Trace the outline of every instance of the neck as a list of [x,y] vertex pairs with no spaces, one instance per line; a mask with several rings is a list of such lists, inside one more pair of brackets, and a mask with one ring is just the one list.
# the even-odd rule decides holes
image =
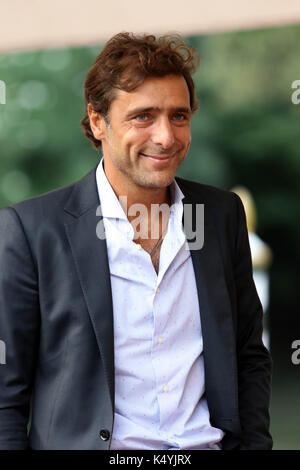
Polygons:
[[[104,167],[106,176],[120,202],[121,205],[128,218],[128,211],[131,206],[135,204],[143,204],[147,209],[148,213],[150,213],[152,204],[160,205],[164,203],[170,207],[171,203],[169,187],[157,188],[151,188],[135,185],[122,176],[119,172],[111,171],[112,169],[109,164],[105,163]],[[126,197],[126,198],[123,202],[121,196]]]

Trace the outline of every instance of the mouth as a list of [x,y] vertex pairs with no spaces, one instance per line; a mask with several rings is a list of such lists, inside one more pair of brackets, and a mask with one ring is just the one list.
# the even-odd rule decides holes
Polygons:
[[166,155],[164,154],[160,155],[156,155],[140,153],[141,156],[143,157],[159,164],[167,163],[172,159],[172,155]]

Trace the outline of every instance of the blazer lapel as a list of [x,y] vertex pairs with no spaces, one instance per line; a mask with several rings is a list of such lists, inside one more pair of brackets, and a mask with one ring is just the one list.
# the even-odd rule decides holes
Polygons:
[[[234,432],[239,433],[238,404],[236,376],[237,369],[236,360],[234,333],[232,319],[232,309],[226,283],[224,270],[218,237],[212,214],[212,209],[208,204],[204,204],[204,243],[201,249],[190,249],[195,275],[198,293],[203,341],[203,349],[205,369],[205,383],[206,395],[210,413],[212,425]],[[193,207],[193,214],[195,214],[197,203],[201,204],[200,196],[187,191],[185,186],[181,188],[186,197],[183,199],[184,209],[183,219],[185,234],[192,234],[192,218],[186,216],[188,204]]]
[[97,238],[96,228],[101,219],[96,213],[99,202],[99,198],[96,183],[95,168],[74,186],[73,190],[64,209],[67,214],[67,221],[65,225],[66,234],[69,241],[77,272],[96,337],[109,387],[112,405],[114,410],[114,344],[112,299],[109,268],[106,244],[106,240]]

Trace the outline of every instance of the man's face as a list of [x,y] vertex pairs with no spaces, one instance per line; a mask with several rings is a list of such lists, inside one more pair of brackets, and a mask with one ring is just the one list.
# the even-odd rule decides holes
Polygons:
[[191,142],[190,128],[191,116],[189,91],[184,76],[169,75],[162,77],[149,77],[139,86],[131,92],[117,90],[115,99],[111,103],[109,111],[109,125],[102,121],[102,133],[101,137],[105,169],[112,172],[127,183],[149,188],[162,188],[168,186],[173,180],[177,170],[187,154]]

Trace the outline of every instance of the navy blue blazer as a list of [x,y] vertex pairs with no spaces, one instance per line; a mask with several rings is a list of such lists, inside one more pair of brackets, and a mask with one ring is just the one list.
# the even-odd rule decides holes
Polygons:
[[[6,345],[6,364],[0,364],[0,449],[109,449],[113,427],[114,409],[114,355],[112,299],[106,241],[95,236],[99,217],[96,213],[99,202],[94,169],[78,182],[0,210],[0,338]],[[252,279],[252,266],[244,211],[241,201],[234,193],[182,179],[175,178],[185,196],[183,204],[204,204],[204,246],[191,252],[198,292],[203,339],[206,395],[212,425],[224,430],[226,434],[222,441],[223,449],[272,449],[272,439],[269,433],[269,408],[272,360],[262,341],[262,308]],[[184,220],[186,231],[189,221]]]

